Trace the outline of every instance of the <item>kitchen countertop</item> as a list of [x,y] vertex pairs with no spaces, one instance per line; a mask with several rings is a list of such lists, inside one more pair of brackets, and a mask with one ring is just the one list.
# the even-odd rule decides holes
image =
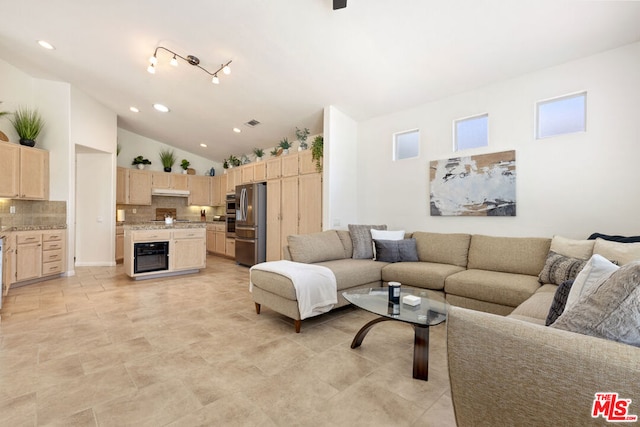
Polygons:
[[34,225],[12,226],[4,226],[0,227],[0,232],[3,233],[21,231],[29,231],[48,230],[67,229],[66,223],[65,225]]
[[118,225],[123,225],[125,229],[134,230],[142,230],[165,229],[179,229],[202,228],[206,228],[207,222],[201,221],[181,221],[175,222],[171,225],[167,225],[165,222],[161,221],[153,222],[155,221],[146,221],[148,222],[128,223],[123,223]]

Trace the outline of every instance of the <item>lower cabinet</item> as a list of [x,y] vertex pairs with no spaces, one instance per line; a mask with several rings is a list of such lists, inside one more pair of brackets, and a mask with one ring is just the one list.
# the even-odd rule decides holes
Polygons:
[[30,281],[57,275],[65,273],[66,234],[66,230],[43,230],[41,231],[21,231],[10,233],[5,238],[6,244],[4,248],[3,261],[4,291],[5,295],[12,284]]
[[188,230],[177,230],[173,232],[173,239],[170,243],[169,253],[170,259],[170,270],[175,271],[206,268],[206,234],[205,229],[190,229]]
[[123,226],[116,226],[115,249],[115,260],[118,264],[118,262],[122,262],[124,257],[124,230]]
[[235,239],[230,238],[226,238],[226,245],[225,252],[228,257],[235,258]]
[[224,222],[219,224],[207,224],[207,251],[217,255],[235,257],[235,248],[227,244],[227,240],[234,240],[226,238],[225,226]]

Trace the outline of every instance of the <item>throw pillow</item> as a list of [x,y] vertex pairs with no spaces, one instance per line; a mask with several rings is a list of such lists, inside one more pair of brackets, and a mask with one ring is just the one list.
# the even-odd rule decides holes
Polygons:
[[[376,239],[381,240],[400,240],[404,239],[405,234],[405,230],[393,231],[381,230],[371,229],[370,231],[373,240],[375,241]],[[376,248],[374,243],[373,248],[373,259],[376,260]]]
[[563,313],[570,290],[575,280],[567,280],[558,286],[555,293],[554,298],[545,322],[545,325],[548,326],[555,322],[558,317]]
[[386,230],[387,226],[385,225],[359,225],[349,224],[348,226],[353,245],[353,259],[373,259],[373,244],[370,230],[373,229],[382,230]]
[[593,253],[594,241],[592,240],[575,240],[556,235],[552,238],[550,250],[554,252],[568,257],[588,260]]
[[549,283],[559,285],[568,280],[574,279],[583,268],[588,261],[585,260],[567,257],[550,251],[548,255],[544,266],[539,276],[540,283]]
[[397,262],[417,262],[418,260],[416,241],[415,239],[405,239],[401,240],[374,240],[377,254],[377,261],[394,263]]
[[640,236],[629,236],[609,235],[598,233],[594,233],[588,237],[589,240],[594,240],[598,238],[601,238],[605,240],[613,241],[623,243],[629,243],[640,242]]
[[594,254],[589,260],[584,267],[576,277],[569,293],[565,307],[566,310],[575,304],[583,293],[588,289],[605,280],[615,271],[619,268],[619,267],[600,255]]
[[602,338],[609,339],[640,347],[640,262],[632,262],[615,271],[610,277],[587,291],[571,309],[567,308],[564,312],[551,327]]
[[594,249],[594,254],[599,254],[612,261],[617,263],[619,265],[623,265],[633,261],[640,260],[640,243],[622,243],[610,241],[599,238],[595,240]]
[[345,252],[344,247],[335,229],[321,232],[303,235],[289,235],[287,238],[292,261],[303,263],[314,263],[345,258]]

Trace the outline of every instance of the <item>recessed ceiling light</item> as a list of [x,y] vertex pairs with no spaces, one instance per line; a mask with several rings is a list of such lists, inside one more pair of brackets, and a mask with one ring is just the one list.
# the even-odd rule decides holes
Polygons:
[[157,104],[153,104],[153,108],[157,110],[158,111],[165,113],[170,111],[170,109],[166,106],[162,104],[156,103]]
[[201,143],[200,146],[204,148],[208,147],[207,146],[207,144]]
[[139,111],[139,109],[134,106],[131,106],[130,108],[130,112],[131,111],[135,113],[138,113]]
[[52,45],[48,42],[44,40],[39,40],[38,43],[40,46],[46,49],[51,50],[55,49],[53,45]]
[[234,127],[233,130],[235,133],[241,133],[241,129],[240,129],[236,127]]

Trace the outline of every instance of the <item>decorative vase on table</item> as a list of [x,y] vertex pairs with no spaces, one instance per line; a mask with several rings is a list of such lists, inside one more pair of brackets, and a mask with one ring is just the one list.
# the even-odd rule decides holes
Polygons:
[[141,163],[138,163],[137,166],[137,168],[142,170],[143,168],[144,170],[145,165]]

